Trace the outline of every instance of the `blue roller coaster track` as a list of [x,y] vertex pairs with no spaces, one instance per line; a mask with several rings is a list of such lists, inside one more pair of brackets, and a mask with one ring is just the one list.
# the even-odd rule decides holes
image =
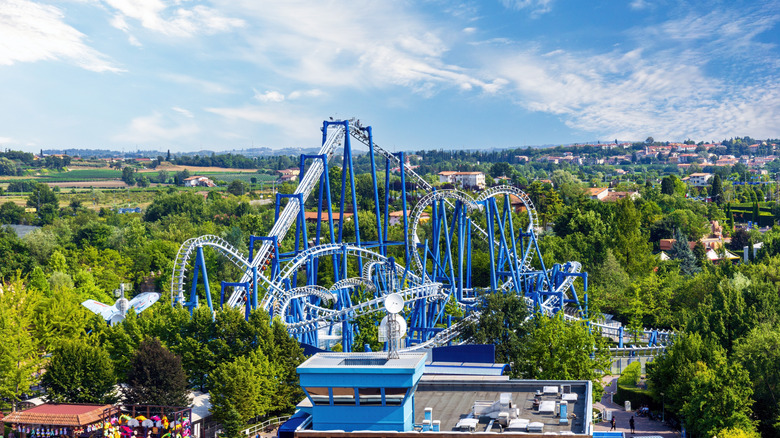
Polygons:
[[[250,236],[248,257],[219,236],[207,235],[186,240],[178,251],[171,279],[171,302],[193,309],[199,305],[198,283],[203,285],[208,307],[214,311],[203,248],[211,248],[240,268],[244,275],[236,282],[221,281],[220,306],[244,307],[247,317],[253,309],[262,308],[273,317],[279,317],[298,341],[317,346],[325,339],[338,339],[345,351],[352,351],[359,316],[383,311],[384,296],[396,292],[404,298],[408,331],[405,340],[407,350],[448,343],[457,340],[464,322],[478,318],[477,299],[480,293],[515,293],[524,298],[530,310],[552,315],[563,312],[566,319],[587,319],[587,274],[576,260],[547,266],[539,249],[540,225],[531,197],[516,187],[504,186],[491,187],[475,196],[462,190],[437,190],[408,165],[404,152],[392,153],[374,144],[372,128],[352,119],[323,121],[320,153],[300,156],[300,181],[293,194],[276,194],[274,224],[267,236]],[[353,142],[367,148],[372,171],[372,222],[360,223],[353,157]],[[645,328],[636,340],[649,345],[644,349],[662,349],[673,333]],[[591,321],[591,326],[617,341],[616,353],[632,348],[624,346],[624,331],[621,325]],[[398,225],[403,231],[402,240],[391,239],[391,194],[393,201],[401,203]],[[329,171],[340,160],[340,195],[334,203]],[[319,284],[320,262],[332,267],[332,285]],[[447,302],[460,308],[465,316],[454,324],[445,309]],[[409,187],[422,194],[412,209]],[[487,265],[477,269],[471,261],[476,257],[487,258]],[[361,230],[376,229],[373,241],[361,237]],[[345,233],[346,212],[354,223],[354,232]],[[280,248],[283,239],[292,239],[292,249],[283,253]],[[401,178],[400,189],[390,183],[395,169]],[[315,225],[306,224],[306,211],[317,216]]]

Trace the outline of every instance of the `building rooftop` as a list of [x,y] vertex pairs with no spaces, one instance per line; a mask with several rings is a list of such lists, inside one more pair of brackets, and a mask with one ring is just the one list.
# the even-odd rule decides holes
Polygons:
[[387,359],[387,353],[376,352],[363,354],[349,353],[319,353],[311,357],[297,368],[299,374],[309,373],[330,372],[337,370],[353,373],[375,373],[381,369],[384,374],[396,370],[414,370],[427,359],[427,353],[400,353],[398,359]]
[[4,418],[4,422],[10,424],[31,424],[65,426],[69,426],[76,427],[91,424],[101,420],[105,416],[109,414],[118,412],[117,408],[111,405],[75,404],[58,404],[48,403],[33,407],[24,411],[17,411],[10,414]]
[[[476,381],[470,378],[435,381],[422,380],[418,385],[415,397],[415,424],[422,424],[426,407],[432,408],[432,419],[440,421],[440,431],[445,432],[454,431],[460,419],[469,417],[477,401],[492,402],[499,401],[502,393],[511,393],[512,407],[519,409],[518,418],[543,423],[543,433],[568,434],[587,434],[589,419],[586,414],[591,408],[591,381],[532,381],[518,380],[496,381]],[[576,401],[568,401],[569,424],[561,424],[555,408],[550,412],[540,412],[539,406],[545,405],[557,406],[561,399],[560,389],[562,385],[569,385],[570,393],[566,398],[576,397]],[[483,432],[490,421],[487,417],[480,418],[475,432]],[[554,388],[557,392],[537,396],[537,392],[541,394],[544,390]],[[537,397],[540,403],[534,403]]]

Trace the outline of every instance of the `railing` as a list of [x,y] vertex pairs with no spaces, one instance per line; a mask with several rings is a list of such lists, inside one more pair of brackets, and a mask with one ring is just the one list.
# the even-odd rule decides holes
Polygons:
[[264,432],[267,427],[274,425],[280,424],[288,420],[291,417],[288,415],[286,416],[277,417],[264,421],[266,422],[256,424],[251,426],[243,431],[242,430],[242,434],[251,437],[259,433]]

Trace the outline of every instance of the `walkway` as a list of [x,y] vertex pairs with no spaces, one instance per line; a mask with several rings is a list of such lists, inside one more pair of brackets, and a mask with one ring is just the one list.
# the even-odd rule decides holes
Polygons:
[[[607,411],[611,411],[616,421],[616,430],[619,432],[624,432],[627,438],[635,436],[639,437],[644,436],[660,436],[664,438],[680,438],[680,433],[670,428],[661,421],[652,421],[645,417],[637,417],[634,412],[636,407],[632,407],[634,411],[629,412],[625,411],[623,407],[612,402],[612,395],[617,391],[617,380],[619,376],[606,376],[601,380],[605,386],[604,393],[600,402],[594,403],[593,407],[603,412]],[[609,431],[611,426],[609,422],[594,423],[593,431]],[[635,434],[630,434],[629,419],[633,414],[635,422]]]

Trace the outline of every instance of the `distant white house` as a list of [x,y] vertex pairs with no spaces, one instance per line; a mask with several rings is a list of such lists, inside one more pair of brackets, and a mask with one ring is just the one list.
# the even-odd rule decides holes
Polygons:
[[294,168],[290,168],[288,169],[283,169],[276,172],[280,174],[279,182],[296,181],[300,173],[300,169]]
[[449,171],[443,171],[438,173],[440,182],[453,184],[460,183],[463,187],[483,189],[486,187],[485,178],[485,174],[482,172],[471,172]]
[[693,186],[700,187],[709,185],[711,179],[713,175],[709,173],[692,173],[689,177],[689,183]]
[[184,179],[184,187],[215,187],[216,185],[212,180],[207,177],[203,176],[193,176]]

